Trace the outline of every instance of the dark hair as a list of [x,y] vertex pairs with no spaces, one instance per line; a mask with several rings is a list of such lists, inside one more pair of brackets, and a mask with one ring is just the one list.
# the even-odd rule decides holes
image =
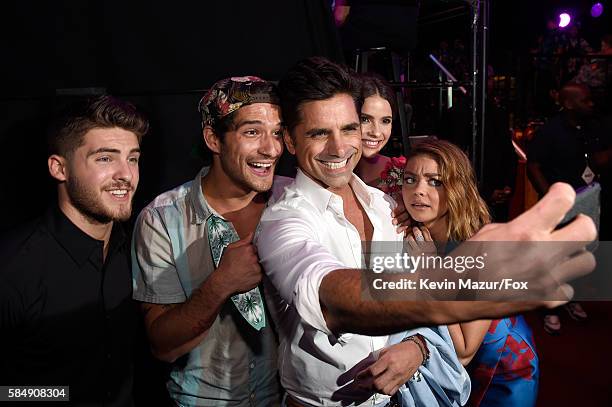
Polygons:
[[397,117],[397,107],[396,94],[386,80],[380,75],[373,73],[367,73],[363,74],[355,74],[356,80],[361,84],[361,94],[362,104],[366,98],[374,95],[378,95],[387,101],[390,105],[394,117]]
[[280,96],[283,119],[288,129],[293,129],[301,121],[301,106],[306,102],[327,100],[339,94],[349,94],[355,102],[357,112],[360,112],[359,93],[358,85],[348,68],[330,61],[322,57],[312,57],[301,61],[291,68],[280,82],[278,87]]
[[68,158],[83,142],[84,135],[89,131],[96,128],[107,128],[118,127],[134,133],[140,142],[143,136],[148,132],[149,124],[145,117],[130,103],[111,96],[106,95],[91,99],[76,101],[64,108],[51,125],[47,134],[48,150],[49,154],[57,154]]
[[[223,144],[224,142],[226,133],[234,129],[235,117],[239,109],[213,122],[210,126],[215,134]],[[207,146],[201,137],[196,147],[194,148],[195,156],[203,160],[205,165],[209,165],[212,163],[213,155],[212,151]]]
[[211,126],[215,134],[222,141],[224,140],[224,136],[227,132],[235,129],[234,123],[235,119],[238,110],[234,111],[223,117],[213,122]]

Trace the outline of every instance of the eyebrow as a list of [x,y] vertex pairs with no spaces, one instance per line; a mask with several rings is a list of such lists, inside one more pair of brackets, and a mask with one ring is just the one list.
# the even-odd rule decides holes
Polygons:
[[360,123],[354,122],[342,126],[341,129],[343,131],[352,130],[356,130],[360,128]]
[[[374,116],[367,113],[362,112],[361,115],[361,116],[365,116],[369,118],[374,118]],[[388,118],[392,119],[392,116],[391,115],[387,115],[382,117],[384,119]]]
[[[245,125],[263,125],[264,123],[263,121],[259,120],[246,120],[238,122],[235,128],[237,129]],[[281,127],[283,126],[283,123],[279,121],[276,125],[276,126]]]
[[[427,177],[439,177],[442,175],[438,173],[424,173],[423,175]],[[405,171],[405,174],[408,175],[416,176],[417,174],[414,173],[409,171]]]
[[[307,131],[306,131],[305,135],[307,136],[311,136],[317,134],[324,134],[328,135],[333,133],[332,129],[326,128],[314,128]],[[347,131],[356,130],[360,128],[360,123],[354,122],[352,123],[346,124],[341,127],[340,128],[341,131]]]
[[[107,153],[120,154],[121,152],[120,150],[111,148],[103,147],[98,149],[97,149],[88,153],[87,157],[97,154],[102,153]],[[134,148],[130,150],[130,154],[135,153],[140,153],[142,149],[138,148]]]
[[323,128],[314,128],[307,131],[306,131],[305,135],[307,136],[311,136],[317,134],[327,134],[327,135],[332,133],[332,131],[331,129]]

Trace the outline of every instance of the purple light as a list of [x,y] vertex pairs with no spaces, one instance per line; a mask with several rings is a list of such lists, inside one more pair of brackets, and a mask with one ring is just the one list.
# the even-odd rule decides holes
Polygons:
[[599,17],[602,15],[604,7],[603,7],[602,3],[598,2],[593,5],[591,9],[591,16],[595,18]]
[[561,28],[565,28],[566,27],[570,24],[571,20],[571,16],[567,13],[561,13],[559,16],[559,22],[558,26]]

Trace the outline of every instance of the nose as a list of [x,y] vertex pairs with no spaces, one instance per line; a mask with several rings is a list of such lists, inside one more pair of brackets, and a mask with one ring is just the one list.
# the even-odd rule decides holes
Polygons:
[[268,158],[275,158],[279,157],[282,152],[283,144],[282,139],[276,135],[272,134],[268,134],[260,139],[260,143],[258,149],[258,153]]
[[126,160],[127,161],[117,161],[117,165],[116,170],[114,176],[114,180],[132,184],[134,180],[137,180],[138,176],[138,164],[132,163]]
[[370,136],[377,138],[379,138],[380,137],[382,133],[380,127],[381,126],[377,123],[375,122],[371,124],[371,125],[368,132]]
[[331,156],[344,157],[346,153],[346,148],[345,143],[343,138],[340,133],[335,133],[328,138],[327,143],[327,154]]
[[422,179],[421,179],[415,184],[414,194],[418,196],[424,196],[426,193],[426,186],[427,188],[426,180]]

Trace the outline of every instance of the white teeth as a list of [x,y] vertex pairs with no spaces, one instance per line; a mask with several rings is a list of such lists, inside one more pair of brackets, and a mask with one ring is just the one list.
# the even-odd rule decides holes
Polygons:
[[371,147],[377,147],[379,143],[379,141],[375,141],[365,140],[363,142],[366,146]]
[[273,165],[270,163],[263,163],[253,162],[249,164],[256,167],[265,168],[269,168]]
[[127,190],[123,189],[124,190],[114,190],[108,191],[112,194],[116,196],[122,197],[126,195],[127,194]]
[[341,168],[345,166],[348,160],[348,159],[343,160],[345,161],[337,162],[338,163],[330,162],[325,162],[321,161],[322,164],[331,169],[337,169]]

